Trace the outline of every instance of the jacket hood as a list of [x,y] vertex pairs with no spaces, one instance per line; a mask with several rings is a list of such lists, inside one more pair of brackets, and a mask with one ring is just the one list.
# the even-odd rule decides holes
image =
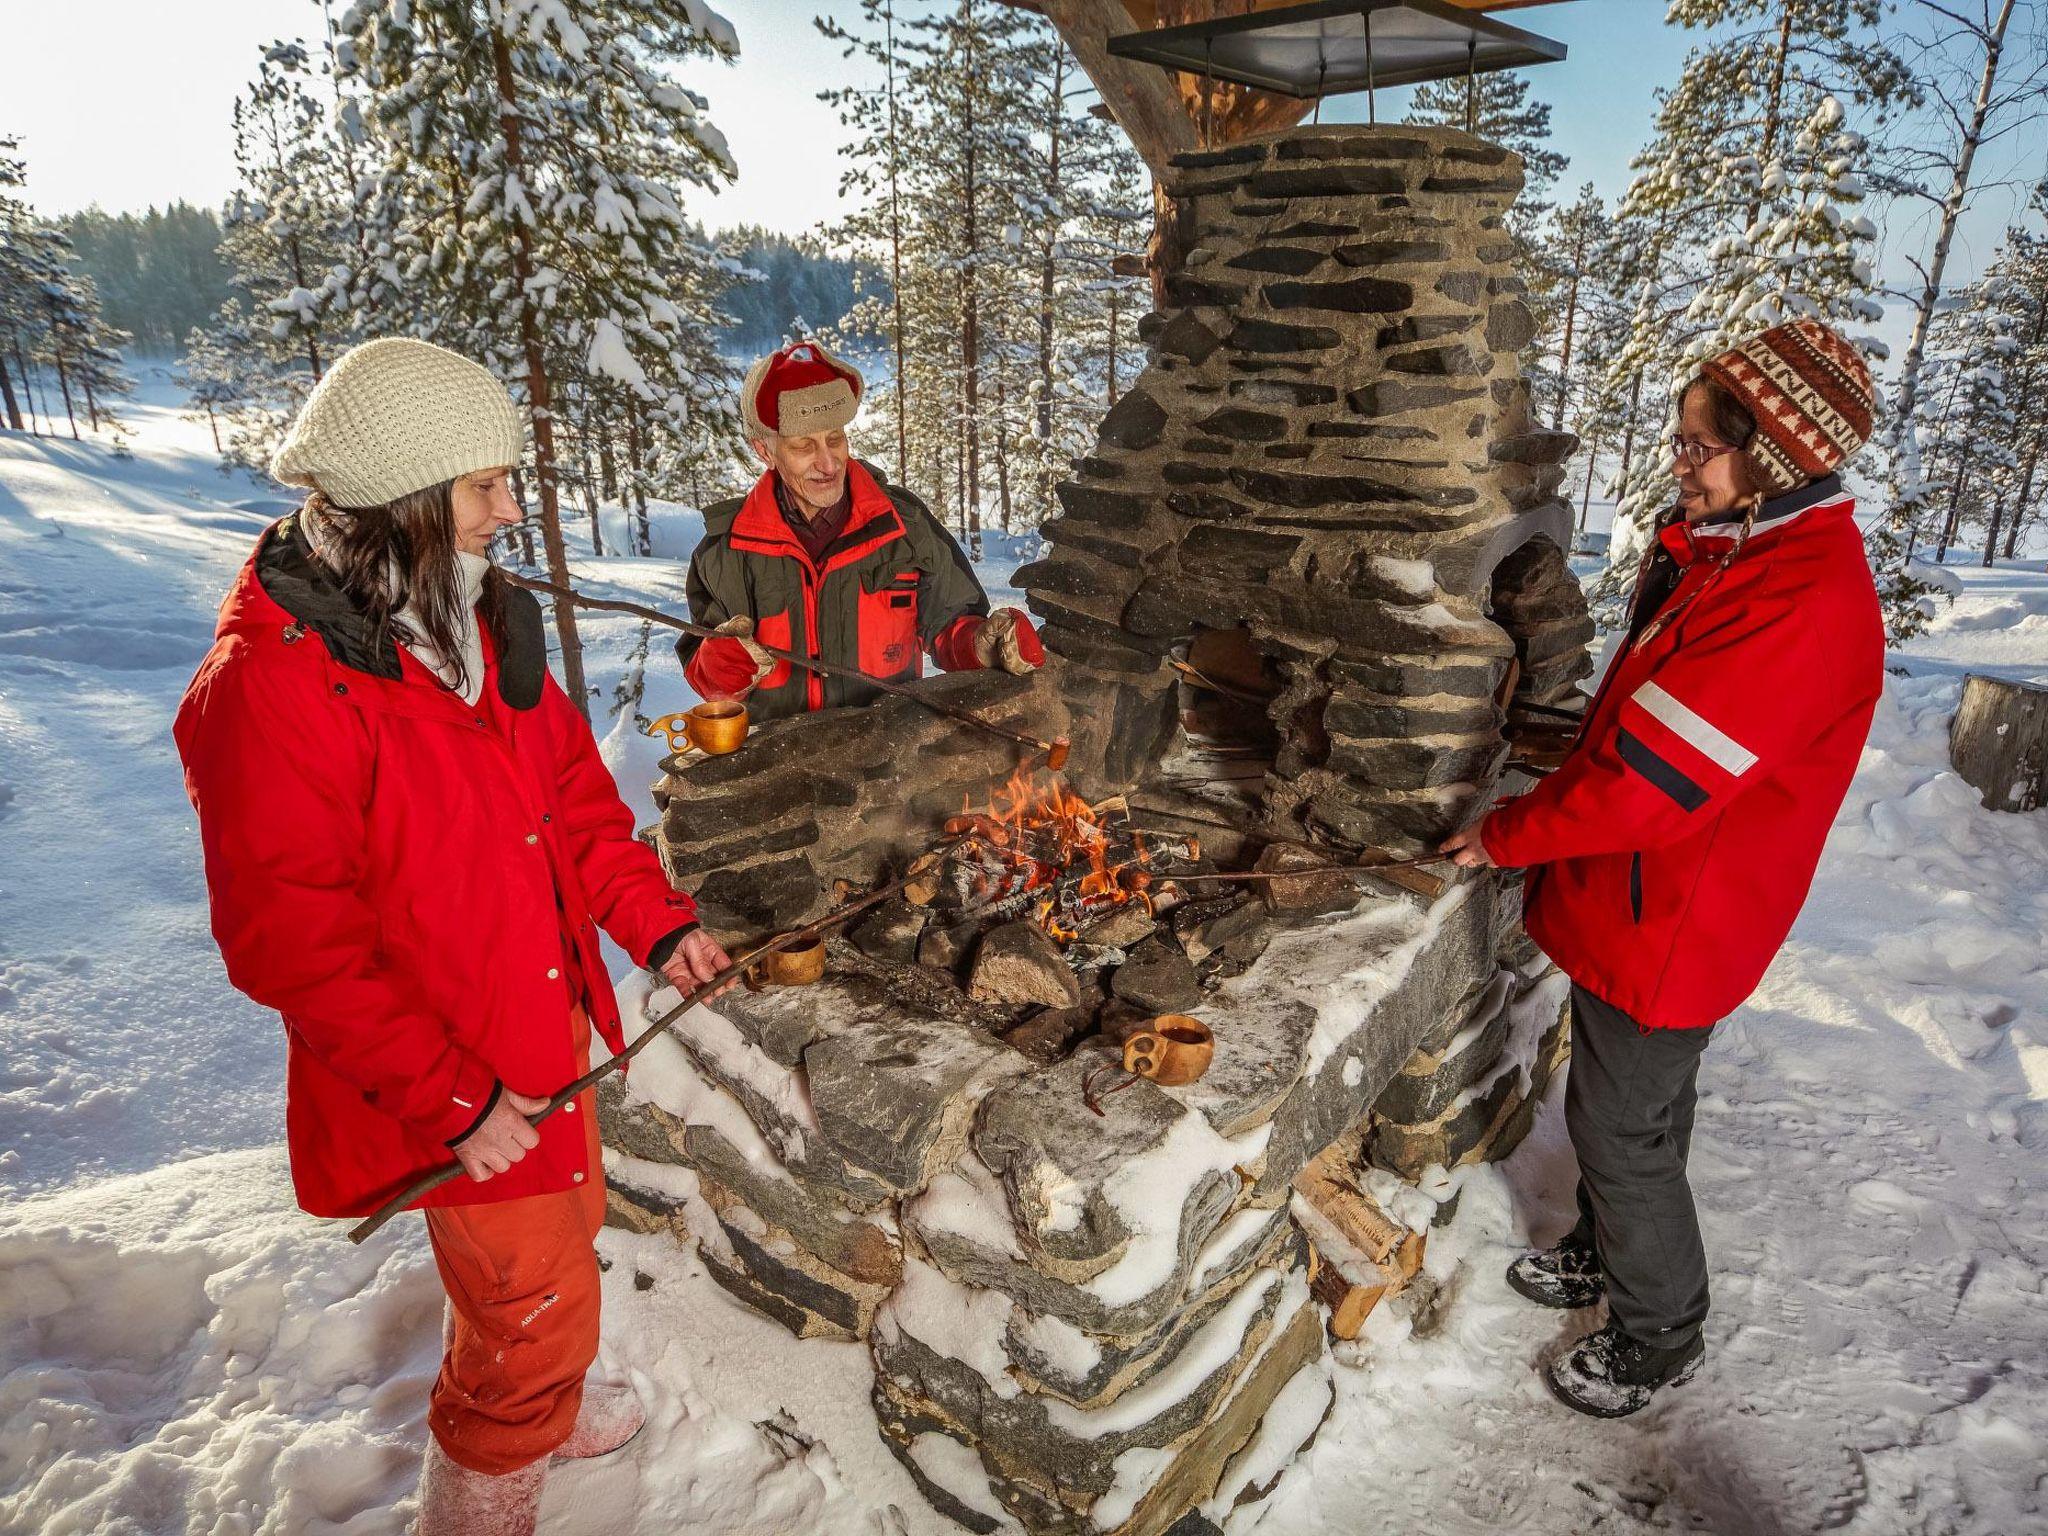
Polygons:
[[[380,636],[369,616],[313,554],[296,511],[266,529],[221,606],[216,627],[217,636],[294,625],[316,632],[337,664],[393,683],[405,680],[398,641],[387,631]],[[507,640],[497,666],[499,696],[512,708],[527,710],[538,704],[546,674],[544,623],[538,599],[524,589],[510,588],[503,595]]]

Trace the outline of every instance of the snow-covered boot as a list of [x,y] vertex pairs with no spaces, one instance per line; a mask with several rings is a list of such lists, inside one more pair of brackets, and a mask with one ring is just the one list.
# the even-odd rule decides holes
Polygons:
[[1636,1340],[1612,1322],[1582,1339],[1548,1369],[1546,1379],[1558,1399],[1578,1412],[1601,1418],[1621,1418],[1642,1410],[1661,1387],[1682,1385],[1695,1374],[1704,1356],[1704,1339],[1696,1335],[1689,1345],[1665,1349]]
[[437,1440],[429,1438],[422,1476],[414,1536],[534,1536],[540,1500],[549,1462],[546,1457],[509,1473],[493,1475],[468,1470],[448,1458]]
[[1551,1248],[1527,1253],[1513,1261],[1505,1276],[1512,1289],[1538,1305],[1558,1309],[1574,1309],[1592,1306],[1606,1294],[1605,1278],[1594,1250],[1569,1235]]
[[646,1422],[645,1410],[630,1386],[586,1383],[579,1412],[570,1436],[553,1454],[562,1459],[585,1459],[603,1456],[620,1449],[636,1437]]

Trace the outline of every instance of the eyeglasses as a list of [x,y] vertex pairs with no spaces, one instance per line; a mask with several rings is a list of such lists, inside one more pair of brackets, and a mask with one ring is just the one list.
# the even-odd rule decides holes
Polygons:
[[1669,440],[1669,448],[1675,459],[1695,469],[1714,459],[1727,454],[1743,451],[1738,447],[1703,443],[1682,435],[1674,435]]

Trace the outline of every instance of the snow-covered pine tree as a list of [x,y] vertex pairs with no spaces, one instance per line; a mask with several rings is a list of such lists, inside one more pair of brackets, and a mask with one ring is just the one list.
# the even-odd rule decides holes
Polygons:
[[226,455],[220,429],[221,416],[231,415],[245,404],[244,387],[233,354],[223,345],[218,331],[195,327],[187,336],[185,348],[171,380],[186,393],[190,416],[196,409],[208,422],[216,453]]
[[905,283],[913,287],[928,283],[952,306],[955,338],[950,371],[937,369],[924,403],[912,398],[913,421],[928,411],[959,438],[952,500],[971,558],[980,558],[989,443],[987,413],[995,404],[987,320],[1002,309],[1001,289],[1020,280],[1016,247],[1006,243],[1006,232],[1023,229],[1021,200],[1031,186],[1029,125],[1034,118],[1029,15],[990,0],[953,0],[945,9],[909,21],[905,46],[913,62],[903,81],[913,132],[903,192],[918,244],[906,262]]
[[2017,0],[1915,0],[1902,8],[1921,93],[1940,107],[1915,119],[1912,130],[1889,145],[1878,185],[1901,203],[1934,210],[1926,251],[1905,253],[1919,280],[1909,297],[1914,309],[1911,330],[1893,391],[1891,420],[1882,443],[1888,453],[1888,505],[1870,540],[1873,558],[1895,636],[1915,628],[1924,595],[1905,561],[1939,495],[1927,479],[1922,438],[1929,429],[1927,354],[1937,311],[1944,301],[1955,233],[1966,207],[1987,188],[1976,164],[1984,144],[2038,122],[2048,104],[2041,87],[2048,76],[2048,55],[2038,48],[2008,49]]
[[[2005,462],[1992,469],[1997,488],[1987,528],[1982,563],[1988,567],[2000,556],[2010,560],[2018,554],[2023,530],[2040,515],[2043,488],[2042,457],[2048,438],[2048,294],[2048,234],[2021,226],[2010,229],[1985,281],[1995,285],[1996,301],[2007,322],[2005,330],[2012,343],[2004,367],[2003,390],[2010,412],[2010,425],[2004,435]],[[2048,211],[2048,188],[2036,188],[2031,211],[2036,220]]]
[[[524,401],[532,426],[531,476],[550,576],[561,585],[570,580],[559,512],[565,442],[558,433],[557,392],[591,385],[616,390],[634,475],[655,461],[657,430],[682,430],[692,417],[691,382],[711,365],[706,320],[692,293],[716,264],[682,219],[679,189],[734,175],[730,151],[705,114],[705,101],[665,73],[673,63],[738,51],[730,26],[697,0],[356,0],[338,22],[339,69],[359,87],[383,162],[378,245],[389,249],[385,276],[417,301],[414,324],[497,368]],[[565,688],[586,715],[589,701],[574,610],[556,603],[554,615]]]
[[[1909,72],[1879,35],[1882,0],[1671,0],[1666,19],[1706,34],[1688,54],[1678,85],[1661,95],[1653,140],[1635,159],[1636,174],[1619,209],[1634,310],[1629,336],[1612,363],[1616,394],[1635,397],[1623,435],[1632,444],[1660,444],[1675,419],[1676,395],[1700,358],[1757,330],[1751,317],[1770,311],[1855,319],[1874,294],[1874,276],[1848,252],[1863,228],[1841,205],[1861,192],[1855,156],[1843,163],[1841,136],[1879,125],[1914,94]],[[1588,586],[1598,613],[1609,624],[1618,620],[1654,519],[1670,500],[1669,466],[1659,450],[1631,453],[1617,486],[1617,510],[1607,569]],[[1834,259],[1784,264],[1784,253],[1819,238],[1825,228]],[[1694,303],[1711,284],[1729,307]]]
[[1119,337],[1106,333],[1133,322],[1142,309],[1139,280],[1117,274],[1115,260],[1141,251],[1151,214],[1141,163],[1123,133],[1086,109],[1095,93],[1055,29],[1039,22],[1027,39],[1031,69],[1039,83],[1039,105],[1028,153],[1036,184],[1019,208],[1033,277],[1022,351],[1032,372],[1021,384],[1032,409],[1015,443],[1021,489],[1016,517],[1005,515],[1005,531],[1016,521],[1033,528],[1054,512],[1053,490],[1075,456],[1088,450],[1103,411]]
[[257,468],[266,463],[309,392],[335,356],[361,335],[365,317],[356,276],[362,240],[355,183],[340,162],[337,139],[320,94],[320,67],[301,41],[280,39],[263,48],[256,77],[235,104],[233,120],[238,184],[224,211],[221,253],[229,272],[231,297],[211,325],[212,347],[239,385],[225,413],[230,424],[225,457]]
[[1956,293],[1958,302],[1939,316],[1929,339],[1928,391],[1938,405],[1920,436],[1925,476],[1941,521],[1934,538],[1936,563],[1941,563],[1963,529],[1974,524],[1987,528],[1986,546],[1996,543],[1990,530],[2001,470],[2017,469],[2018,458],[2012,447],[2017,419],[2006,393],[2008,372],[2022,350],[2006,284],[1995,272]]
[[901,296],[903,289],[905,147],[908,109],[900,101],[901,84],[911,65],[897,34],[896,0],[858,0],[862,27],[857,32],[835,18],[818,16],[814,23],[825,37],[842,45],[842,57],[862,59],[881,76],[877,85],[852,84],[820,92],[820,99],[833,106],[852,137],[839,146],[844,166],[839,190],[861,194],[864,202],[839,225],[839,237],[888,273],[888,294],[870,307],[877,317],[886,310],[886,332],[894,355],[890,394],[894,432],[896,481],[902,484],[908,468],[906,330]]
[[1531,228],[1548,208],[1549,193],[1568,165],[1567,157],[1551,147],[1551,105],[1530,97],[1530,77],[1517,71],[1495,71],[1471,77],[1427,82],[1415,87],[1406,116],[1408,122],[1468,129],[1483,139],[1513,151],[1523,162],[1525,182],[1514,216],[1522,227]]

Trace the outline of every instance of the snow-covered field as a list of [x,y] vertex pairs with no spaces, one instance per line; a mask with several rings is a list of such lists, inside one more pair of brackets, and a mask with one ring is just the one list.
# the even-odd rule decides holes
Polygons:
[[[2016,1533],[2048,1529],[2048,1183],[2039,1175],[2048,1141],[2048,817],[1989,814],[1946,768],[1945,725],[1964,669],[2048,678],[2048,570],[1958,570],[1964,595],[1901,657],[1806,914],[1756,998],[1723,1027],[1706,1060],[1694,1168],[1716,1282],[1706,1371],[1636,1421],[1600,1426],[1552,1404],[1533,1368],[1584,1324],[1517,1304],[1499,1274],[1516,1248],[1566,1225],[1572,1167],[1554,1102],[1514,1159],[1468,1178],[1454,1221],[1431,1238],[1432,1301],[1387,1307],[1344,1361],[1334,1419],[1263,1511],[1262,1531],[1304,1536],[1364,1531]],[[0,433],[0,1189],[0,1532],[397,1532],[407,1520],[439,1335],[439,1295],[417,1222],[399,1222],[361,1250],[291,1206],[280,1148],[282,1047],[275,1021],[228,989],[207,934],[197,850],[167,730],[178,693],[207,642],[213,607],[279,494],[215,469],[206,436],[158,389],[132,410],[135,453]],[[544,1530],[877,1536],[946,1531],[879,1443],[858,1346],[800,1345],[732,1301],[673,1243],[607,1232],[607,1366],[636,1380],[653,1405],[652,1429],[619,1464],[568,1468],[551,1481]],[[630,801],[641,806],[661,750],[604,705],[636,673],[637,621],[587,622],[604,748]],[[674,563],[580,559],[580,582],[674,606],[683,574]],[[653,636],[639,710],[655,716],[690,702],[667,642]],[[692,514],[661,513],[663,547],[692,543]]]

